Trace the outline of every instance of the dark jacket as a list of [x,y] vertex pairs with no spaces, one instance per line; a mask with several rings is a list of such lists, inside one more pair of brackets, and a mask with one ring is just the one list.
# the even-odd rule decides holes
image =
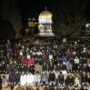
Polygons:
[[49,76],[49,81],[55,81],[55,74],[54,73],[50,73]]
[[60,74],[59,73],[58,80],[60,84],[63,84],[64,82],[64,75]]

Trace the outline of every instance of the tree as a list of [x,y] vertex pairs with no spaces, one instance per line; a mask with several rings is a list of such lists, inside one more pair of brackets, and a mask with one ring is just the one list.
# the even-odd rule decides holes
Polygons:
[[20,36],[20,34],[19,33],[22,26],[21,25],[21,17],[19,11],[18,1],[16,0],[2,0],[1,3],[1,15],[3,19],[11,23],[12,26],[16,33],[16,38],[19,38]]
[[55,7],[56,11],[53,13],[56,13],[54,17],[57,17],[54,19],[55,21],[54,29],[56,29],[56,33],[61,33],[65,35],[70,35],[68,36],[73,35],[79,35],[81,32],[82,26],[85,25],[86,21],[85,13],[87,2],[87,0],[81,0],[83,1],[79,0],[63,0],[65,1],[61,0],[60,1],[58,0],[57,3],[57,5]]

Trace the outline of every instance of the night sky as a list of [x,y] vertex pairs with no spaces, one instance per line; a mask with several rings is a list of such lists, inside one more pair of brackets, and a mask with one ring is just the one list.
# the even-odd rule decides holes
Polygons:
[[88,21],[90,22],[90,0],[88,0],[87,5],[86,11],[85,12],[87,20]]
[[[18,0],[19,4],[20,10],[22,17],[36,17],[37,18],[40,12],[44,10],[46,5],[49,11],[50,10],[53,14],[57,16],[56,14],[59,14],[63,12],[63,8],[64,10],[66,8],[65,4],[66,6],[65,2],[67,2],[68,0]],[[89,12],[90,4],[90,0],[87,0],[87,4],[85,10],[84,14],[85,12],[85,17],[87,17],[87,19],[90,19],[90,17],[88,16],[90,16]],[[82,3],[82,1],[85,1],[83,0],[70,0],[68,1],[72,3],[69,4],[71,5],[75,5],[73,4],[75,3],[71,1],[76,1],[75,2],[76,3]],[[82,5],[84,6],[85,5],[84,2]]]
[[[47,9],[51,11],[53,13],[53,17],[54,15],[56,17],[64,12],[62,11],[66,9],[68,12],[67,5],[71,6],[71,8],[75,6],[76,4],[80,5],[79,4],[81,5],[81,3],[83,7],[86,5],[85,10],[86,11],[82,13],[85,13],[85,17],[87,17],[87,19],[90,19],[90,17],[88,16],[90,16],[89,12],[90,4],[90,0],[17,0],[18,3],[16,4],[19,6],[19,10],[17,11],[19,11],[22,18],[22,19],[29,18],[29,17],[32,18],[33,17],[38,18],[38,16],[40,13],[41,12],[45,9],[45,6],[47,6]],[[6,3],[6,1],[10,4],[13,2],[10,0],[1,0]],[[86,4],[84,4],[83,1],[86,1],[88,3]],[[75,9],[79,9],[80,7],[73,9],[73,13]],[[8,8],[7,6],[6,8]]]
[[24,16],[27,17],[32,17],[30,18],[34,17],[37,18],[41,11],[42,12],[44,9],[45,11],[45,6],[47,6],[48,10],[53,11],[53,5],[54,5],[52,1],[53,0],[36,0],[38,1],[34,0],[19,0],[19,5],[21,12],[21,14],[24,18]]

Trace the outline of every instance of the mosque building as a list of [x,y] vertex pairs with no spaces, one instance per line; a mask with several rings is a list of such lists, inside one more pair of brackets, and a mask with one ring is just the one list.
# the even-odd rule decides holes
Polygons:
[[45,8],[45,10],[39,14],[38,22],[39,36],[54,36],[54,33],[52,31],[52,22],[53,24],[52,19],[52,13],[51,12],[46,9],[48,8]]

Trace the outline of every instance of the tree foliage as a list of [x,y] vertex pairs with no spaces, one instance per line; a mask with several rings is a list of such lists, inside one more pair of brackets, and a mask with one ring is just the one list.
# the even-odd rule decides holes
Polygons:
[[54,27],[56,33],[60,33],[66,35],[77,35],[81,33],[82,26],[85,25],[86,21],[85,13],[87,2],[87,0],[63,0],[65,1],[61,0],[60,1],[58,0],[57,2],[57,6],[55,7],[56,9],[55,13],[57,13],[54,17],[55,22]]

